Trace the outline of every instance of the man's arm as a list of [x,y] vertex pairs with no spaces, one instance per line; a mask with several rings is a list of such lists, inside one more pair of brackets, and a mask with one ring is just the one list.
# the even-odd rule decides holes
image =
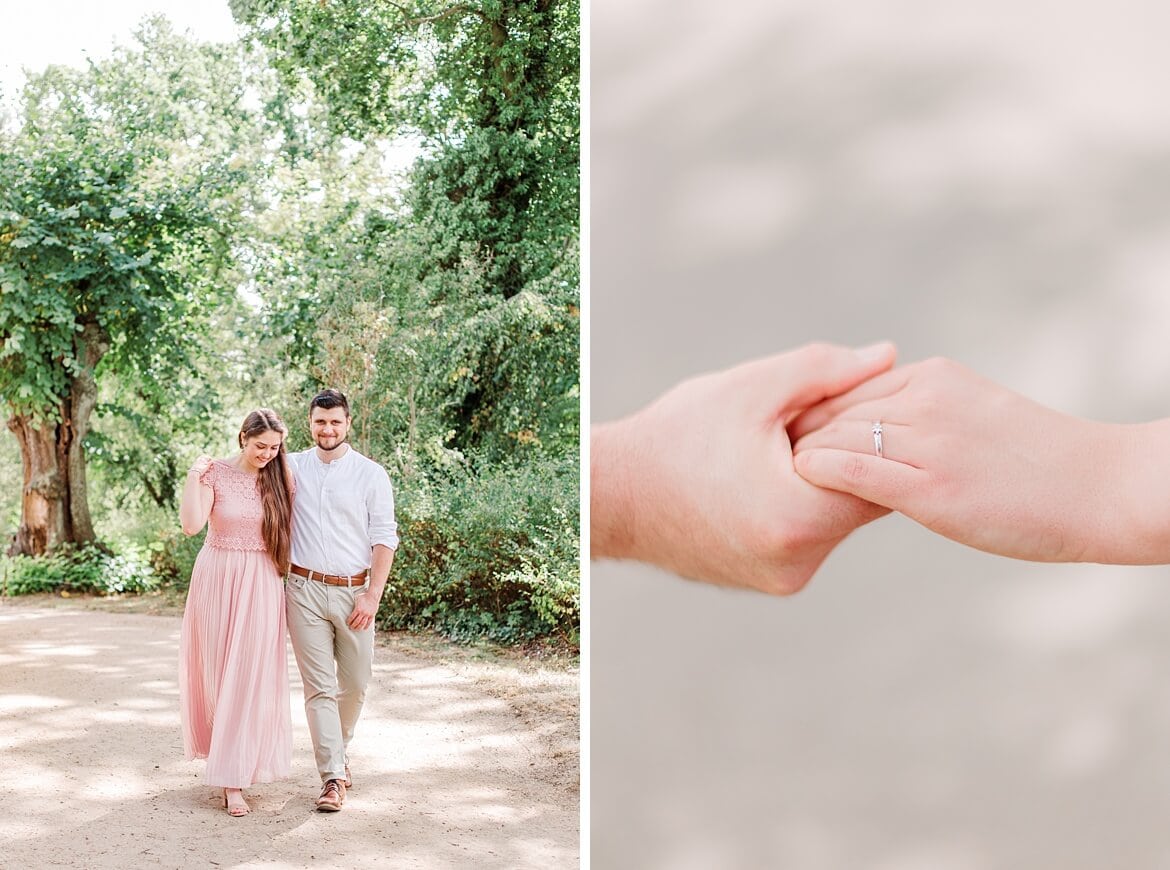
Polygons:
[[371,543],[371,565],[367,589],[355,597],[355,604],[347,623],[354,631],[372,627],[393,562],[399,540],[394,510],[393,489],[387,473],[381,468],[381,474],[375,476],[367,498],[367,509],[369,517],[368,531]]
[[353,630],[361,630],[372,627],[395,555],[395,550],[381,544],[375,544],[372,549],[370,574],[367,589],[355,596],[355,604],[347,623]]

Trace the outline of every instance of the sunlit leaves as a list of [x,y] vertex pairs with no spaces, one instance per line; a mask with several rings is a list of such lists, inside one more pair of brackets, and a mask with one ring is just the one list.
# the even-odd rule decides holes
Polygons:
[[223,268],[231,258],[229,238],[248,194],[246,183],[261,161],[265,120],[256,107],[247,108],[248,90],[264,73],[251,72],[240,48],[200,46],[176,35],[165,21],[153,18],[140,27],[137,45],[119,47],[111,59],[90,63],[85,71],[56,66],[31,76],[22,94],[20,124],[0,144],[0,297],[0,391],[11,413],[56,419],[81,359],[76,340],[85,324],[96,326],[105,352],[96,373],[112,372],[147,391],[172,382],[186,362],[185,349],[199,336],[207,305],[232,291]]

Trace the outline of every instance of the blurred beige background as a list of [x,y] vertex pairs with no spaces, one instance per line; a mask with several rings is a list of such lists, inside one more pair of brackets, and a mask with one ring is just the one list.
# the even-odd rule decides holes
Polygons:
[[[1041,3],[1037,0],[681,3],[668,0],[592,0],[591,403],[596,421],[624,415],[685,376],[819,339],[855,344],[893,338],[906,362],[942,353],[1050,406],[1099,419],[1134,421],[1170,416],[1170,9],[1156,2]],[[747,868],[925,870],[1170,868],[1170,569],[1022,564],[965,549],[893,516],[858,532],[837,549],[806,591],[787,600],[709,588],[633,564],[593,563],[591,583],[591,849],[594,868]]]

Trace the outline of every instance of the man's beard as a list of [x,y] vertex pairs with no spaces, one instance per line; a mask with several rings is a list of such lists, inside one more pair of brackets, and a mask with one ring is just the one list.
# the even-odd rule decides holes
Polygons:
[[341,438],[336,444],[331,447],[323,447],[320,440],[316,440],[316,444],[317,448],[325,452],[331,452],[341,446],[346,442],[346,438]]

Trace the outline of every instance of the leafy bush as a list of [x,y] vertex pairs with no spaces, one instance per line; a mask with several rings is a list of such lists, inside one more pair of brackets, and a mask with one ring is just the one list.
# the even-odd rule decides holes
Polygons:
[[579,638],[580,598],[578,467],[574,457],[542,458],[516,468],[493,468],[477,476],[470,474],[405,494],[399,518],[402,542],[380,612],[380,625],[393,628],[434,628],[460,640],[483,636],[511,644],[553,634],[574,645]]
[[203,544],[206,534],[206,530],[190,537],[177,528],[167,528],[158,535],[158,539],[149,545],[150,555],[150,563],[156,574],[162,582],[185,588],[189,583],[194,562]]
[[110,553],[93,546],[86,545],[78,548],[62,548],[48,555],[40,557],[0,557],[0,591],[9,596],[60,591],[106,594],[130,592],[139,593],[157,586],[157,577],[142,548],[129,547],[119,554]]

